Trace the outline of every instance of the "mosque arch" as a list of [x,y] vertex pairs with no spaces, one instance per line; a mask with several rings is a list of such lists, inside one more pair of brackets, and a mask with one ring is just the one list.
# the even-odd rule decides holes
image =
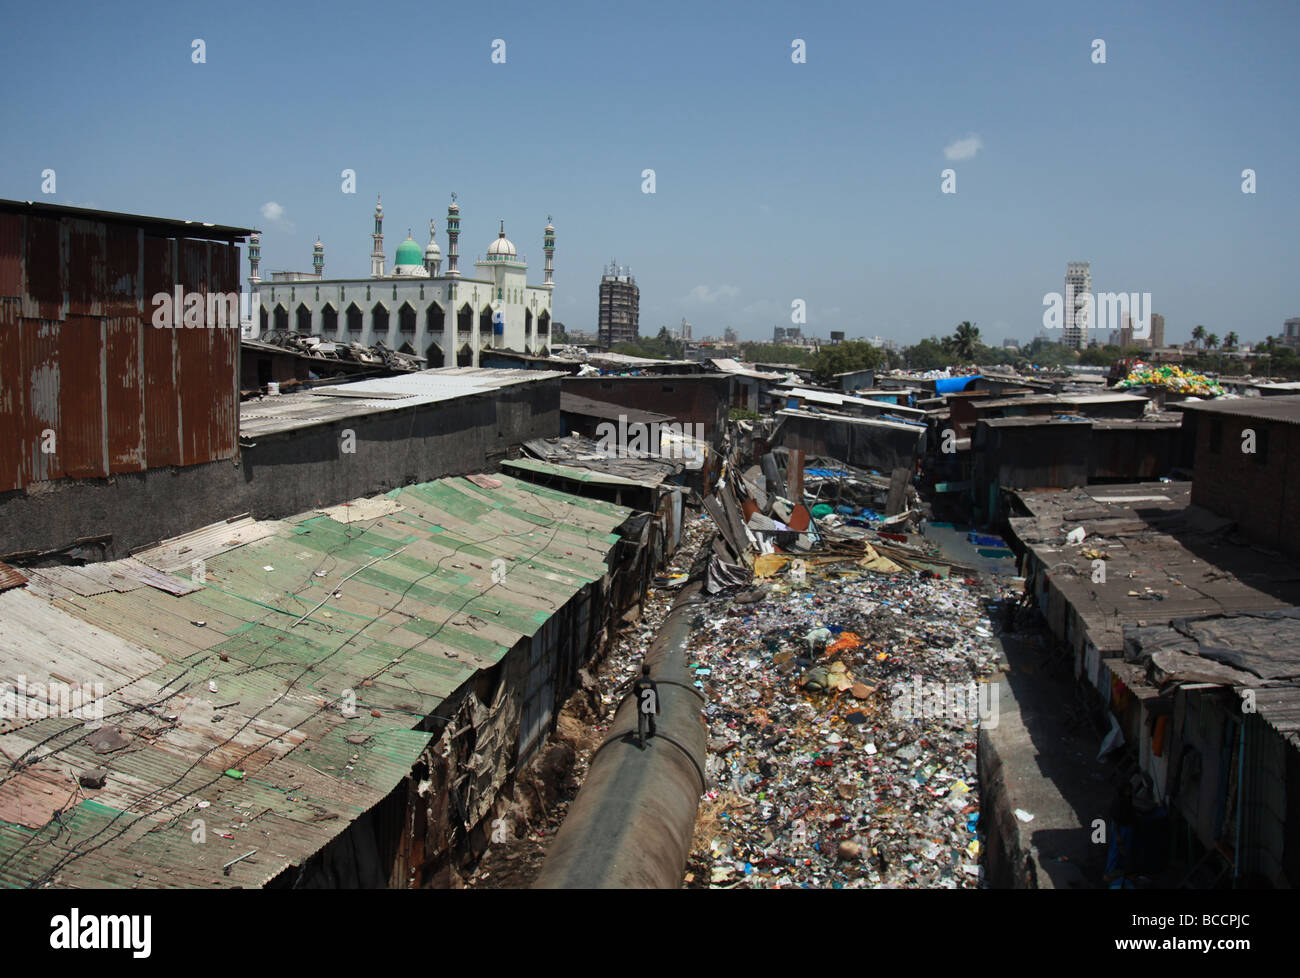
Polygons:
[[360,342],[364,325],[364,312],[354,300],[348,307],[346,313],[346,323],[348,341]]
[[457,334],[467,334],[473,331],[473,313],[472,308],[467,301],[460,308],[457,313]]
[[373,307],[371,313],[371,343],[388,340],[390,315],[387,306],[382,302],[377,302]]
[[283,304],[277,303],[273,312],[274,326],[275,330],[282,331],[287,331],[289,327],[289,316],[288,311]]
[[321,336],[326,337],[333,338],[337,335],[339,327],[339,320],[338,311],[332,303],[327,302],[322,308],[321,315]]
[[443,334],[445,327],[445,315],[441,306],[436,302],[429,305],[426,311],[426,333],[430,335],[435,334]]
[[457,353],[456,362],[456,366],[461,367],[468,367],[473,365],[473,352],[469,344],[464,344]]
[[493,311],[490,305],[485,305],[479,315],[479,325],[480,345],[484,347],[498,345],[498,337],[494,332]]
[[259,336],[266,333],[269,327],[269,313],[265,306],[259,305]]
[[412,346],[409,352],[414,353],[414,344],[418,315],[414,306],[409,302],[404,302],[398,311],[398,342]]
[[525,352],[530,352],[535,345],[534,340],[534,318],[530,309],[525,308]]
[[441,346],[437,343],[430,343],[425,352],[426,368],[436,368],[444,366],[444,354]]
[[296,330],[299,334],[306,335],[311,335],[312,329],[312,314],[305,302],[298,304],[296,312]]

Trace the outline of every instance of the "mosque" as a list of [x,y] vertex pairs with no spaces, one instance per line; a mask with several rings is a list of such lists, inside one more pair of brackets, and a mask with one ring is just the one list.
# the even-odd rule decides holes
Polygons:
[[428,366],[479,366],[482,349],[504,349],[542,355],[549,353],[552,312],[554,228],[549,219],[544,231],[544,282],[539,285],[526,284],[526,260],[506,236],[503,221],[498,234],[475,264],[474,277],[462,277],[459,268],[460,212],[454,193],[445,219],[448,242],[445,270],[432,219],[429,225],[429,241],[423,251],[410,235],[398,245],[391,272],[387,270],[383,239],[382,200],[376,202],[369,278],[325,278],[324,247],[318,238],[313,249],[312,272],[272,272],[270,282],[260,278],[260,236],[255,233],[249,238],[250,290],[261,298],[260,330],[290,330],[328,340],[372,345],[379,341],[393,349],[425,357]]

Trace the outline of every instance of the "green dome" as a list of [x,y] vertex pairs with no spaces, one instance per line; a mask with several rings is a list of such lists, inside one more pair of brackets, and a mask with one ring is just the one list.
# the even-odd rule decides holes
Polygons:
[[395,266],[422,266],[423,252],[420,247],[410,236],[399,245],[396,252],[395,261]]

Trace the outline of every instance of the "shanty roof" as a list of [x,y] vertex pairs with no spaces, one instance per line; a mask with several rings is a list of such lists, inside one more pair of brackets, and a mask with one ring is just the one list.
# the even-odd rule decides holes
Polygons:
[[[1279,610],[1300,603],[1300,585],[1291,560],[1254,549],[1231,534],[1232,522],[1189,504],[1191,484],[1185,481],[1088,486],[1084,489],[1018,491],[1014,495],[1031,515],[1009,519],[1012,535],[1042,562],[1051,584],[1073,606],[1091,642],[1106,657],[1123,653],[1123,625],[1205,615]],[[1105,560],[1105,582],[1093,582],[1093,560]],[[1086,532],[1082,544],[1065,543],[1066,534],[1081,526]]]
[[769,380],[778,381],[785,378],[787,374],[767,372],[756,370],[751,366],[743,364],[733,358],[712,358],[709,362],[717,369],[722,372],[762,380]]
[[1018,406],[1085,405],[1116,404],[1146,402],[1149,398],[1132,394],[1118,393],[1062,393],[1055,395],[1035,395],[1020,397],[1000,397],[996,399],[978,400],[973,403],[979,411]]
[[210,240],[239,241],[256,231],[252,229],[220,225],[207,222],[162,218],[42,202],[0,199],[0,212],[14,212],[46,217],[75,219],[136,226],[152,232],[174,237]]
[[561,392],[560,407],[563,413],[606,419],[617,423],[621,419],[630,424],[670,423],[676,421],[671,416],[632,408],[609,402],[601,401],[568,392]]
[[688,436],[668,437],[661,430],[660,455],[653,455],[616,446],[605,448],[600,442],[580,436],[569,436],[547,439],[534,439],[524,443],[524,449],[535,461],[615,476],[639,485],[653,486],[669,482],[686,469],[698,468],[708,449]]
[[452,367],[427,370],[316,388],[311,390],[243,402],[240,406],[240,432],[243,437],[257,437],[359,416],[397,410],[491,392],[510,386],[567,376],[561,372],[553,371]]
[[[209,527],[120,561],[90,567],[31,569],[29,586],[0,592],[0,675],[25,677],[26,693],[11,701],[0,726],[0,886],[110,887],[148,885],[180,887],[255,887],[311,856],[387,795],[407,774],[433,735],[418,728],[455,690],[540,627],[582,587],[601,578],[629,509],[569,495],[504,476],[469,476],[410,486],[379,496],[266,524],[247,519]],[[103,724],[94,730],[77,716],[43,717],[32,705],[52,698],[57,683],[102,685]],[[78,775],[98,767],[108,771],[103,788],[79,787]],[[190,839],[196,817],[206,822],[206,844]],[[355,694],[354,716],[340,709]]]
[[1300,395],[1283,395],[1279,396],[1240,398],[1219,398],[1209,401],[1182,401],[1179,406],[1184,410],[1211,414],[1230,415],[1257,420],[1277,421],[1292,424],[1300,424]]

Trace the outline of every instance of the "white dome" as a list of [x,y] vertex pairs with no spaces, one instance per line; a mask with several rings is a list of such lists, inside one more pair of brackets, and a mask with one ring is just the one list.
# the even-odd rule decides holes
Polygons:
[[515,246],[506,238],[503,230],[499,232],[499,237],[490,244],[487,250],[487,254],[490,255],[515,257],[517,254]]

